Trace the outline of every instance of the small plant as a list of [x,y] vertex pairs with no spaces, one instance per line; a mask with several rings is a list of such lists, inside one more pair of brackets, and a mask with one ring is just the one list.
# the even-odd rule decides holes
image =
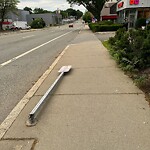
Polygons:
[[135,84],[139,87],[145,86],[147,84],[148,80],[148,75],[146,74],[142,74],[144,75],[138,75],[134,76],[133,80]]

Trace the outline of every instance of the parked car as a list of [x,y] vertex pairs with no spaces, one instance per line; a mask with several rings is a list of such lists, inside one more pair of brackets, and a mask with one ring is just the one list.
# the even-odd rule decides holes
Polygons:
[[22,29],[20,30],[26,29],[30,29],[31,27],[26,23],[28,22],[22,21],[14,21],[13,24],[12,29],[17,30]]

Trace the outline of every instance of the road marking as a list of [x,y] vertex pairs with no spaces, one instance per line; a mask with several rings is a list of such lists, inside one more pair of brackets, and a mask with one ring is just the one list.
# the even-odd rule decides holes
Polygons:
[[38,46],[20,55],[18,55],[18,56],[11,59],[1,64],[0,63],[0,67],[2,67],[9,64],[18,59],[36,50],[54,41],[66,35],[71,33],[72,32],[74,31],[70,31],[57,37],[53,39]]
[[69,47],[69,45],[68,45],[55,60],[49,68],[49,69],[45,71],[45,72],[34,85],[27,93],[14,108],[2,123],[1,122],[0,129],[0,140],[2,139],[13,123],[17,118],[21,112],[30,100],[34,95],[41,85],[45,80],[54,68],[58,62],[62,57],[65,53],[66,51]]
[[30,38],[36,35],[30,35],[28,36],[22,37],[23,39]]

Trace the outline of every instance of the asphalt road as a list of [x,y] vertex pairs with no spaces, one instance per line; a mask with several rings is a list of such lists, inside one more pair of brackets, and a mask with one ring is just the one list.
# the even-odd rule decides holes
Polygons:
[[0,124],[4,120],[11,111],[26,93],[33,85],[39,78],[48,68],[63,49],[69,44],[71,44],[72,40],[77,36],[80,30],[84,26],[80,23],[75,23],[73,28],[69,28],[68,25],[57,27],[48,28],[43,30],[34,31],[21,33],[14,33],[6,35],[1,35],[0,38],[0,115]]

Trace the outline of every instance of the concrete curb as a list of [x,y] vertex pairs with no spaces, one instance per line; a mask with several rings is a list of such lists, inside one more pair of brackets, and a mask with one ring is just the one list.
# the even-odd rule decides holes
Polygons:
[[19,115],[26,105],[34,95],[37,90],[38,90],[41,85],[51,72],[54,68],[63,55],[64,55],[66,51],[69,47],[69,45],[68,45],[55,60],[49,68],[45,72],[40,78],[34,85],[27,93],[20,101],[10,113],[2,123],[1,122],[0,129],[0,140],[1,140],[8,130]]

